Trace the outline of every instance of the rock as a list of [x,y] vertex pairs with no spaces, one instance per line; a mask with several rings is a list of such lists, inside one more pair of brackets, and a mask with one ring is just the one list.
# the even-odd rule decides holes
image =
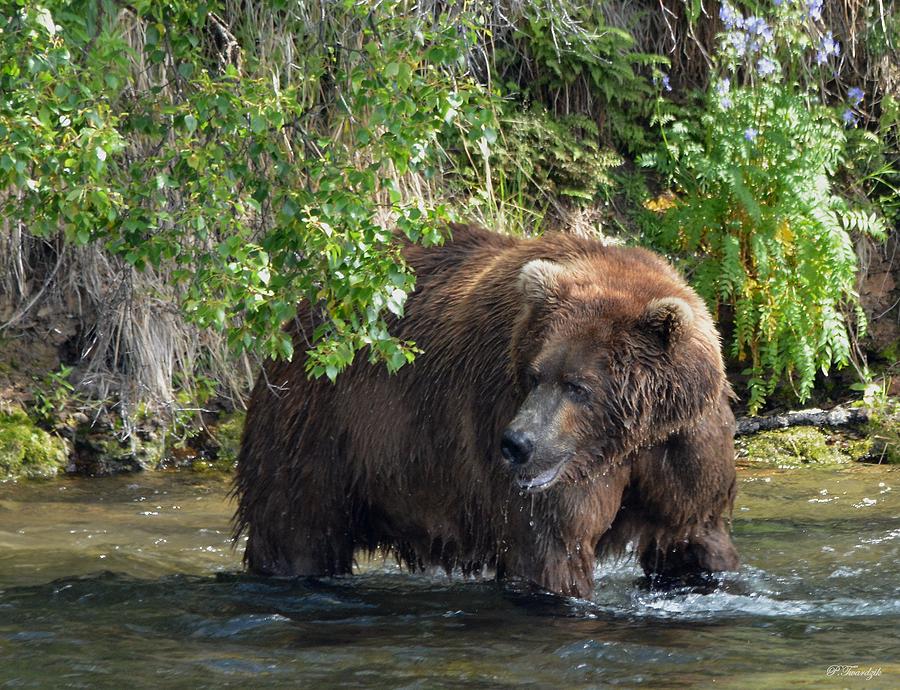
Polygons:
[[90,426],[82,425],[75,430],[72,459],[69,469],[70,473],[94,476],[104,476],[155,469],[163,459],[165,447],[164,442],[154,433],[150,439],[141,434],[134,433],[127,437],[121,436],[107,424]]
[[0,479],[17,478],[48,478],[53,477],[66,468],[69,455],[67,444],[63,439],[36,426],[24,411],[14,408],[11,412],[0,412]]
[[871,451],[872,443],[871,439],[854,435],[834,433],[811,427],[797,427],[793,428],[764,431],[755,434],[737,438],[735,442],[737,460],[747,463],[773,465],[780,468],[793,468],[811,465],[843,464],[866,458]]

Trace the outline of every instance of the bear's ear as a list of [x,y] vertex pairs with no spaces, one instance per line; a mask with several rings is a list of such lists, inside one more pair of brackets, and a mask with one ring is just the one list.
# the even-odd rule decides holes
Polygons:
[[530,303],[542,302],[558,294],[561,279],[566,273],[565,267],[557,263],[542,259],[538,259],[527,262],[521,269],[518,278],[518,288]]
[[686,333],[694,318],[692,309],[685,300],[675,297],[656,299],[649,302],[642,319],[644,326],[657,335],[666,347],[670,346],[679,341]]

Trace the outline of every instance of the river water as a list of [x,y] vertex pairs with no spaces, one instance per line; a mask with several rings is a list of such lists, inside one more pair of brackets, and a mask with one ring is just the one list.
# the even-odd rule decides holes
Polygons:
[[579,688],[612,686],[773,688],[788,687],[900,687],[900,468],[855,465],[820,469],[742,469],[733,525],[744,566],[713,591],[648,592],[632,563],[602,564],[597,591],[591,602],[537,594],[520,587],[448,579],[438,573],[411,575],[382,560],[362,563],[355,577],[315,581],[268,581],[240,575],[240,553],[231,549],[226,481],[182,473],[0,485],[0,688],[224,688],[311,687],[470,688],[503,687]]

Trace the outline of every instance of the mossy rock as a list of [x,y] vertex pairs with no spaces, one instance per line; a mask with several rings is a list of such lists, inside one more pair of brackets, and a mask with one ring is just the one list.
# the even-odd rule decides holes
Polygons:
[[246,412],[237,411],[221,416],[215,423],[209,426],[209,436],[207,457],[199,458],[192,463],[192,470],[206,472],[210,471],[221,472],[229,472],[233,471],[237,461],[246,416]]
[[74,467],[78,474],[94,476],[106,476],[154,469],[158,466],[164,455],[164,441],[160,438],[143,434],[135,434],[127,439],[120,439],[113,430],[93,430],[89,428],[78,428],[75,437]]
[[64,440],[41,429],[23,412],[19,410],[8,412],[0,412],[0,479],[23,477],[28,478],[49,478],[55,476],[66,467],[68,460],[68,450]]
[[861,459],[869,453],[871,445],[871,439],[830,433],[814,427],[799,426],[790,428],[763,432],[736,439],[736,456],[740,460],[786,468],[792,468],[814,465],[843,464]]
[[900,403],[895,398],[890,407],[870,414],[870,420],[865,429],[867,434],[872,440],[872,446],[864,459],[869,462],[891,464],[900,464]]

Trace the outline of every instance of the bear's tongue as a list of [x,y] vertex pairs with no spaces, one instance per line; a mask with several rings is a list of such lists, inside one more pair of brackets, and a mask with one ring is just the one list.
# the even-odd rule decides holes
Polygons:
[[546,470],[531,478],[527,479],[521,478],[517,479],[518,486],[527,491],[540,491],[547,488],[554,483],[560,473],[562,468],[565,463],[561,462],[556,465]]

